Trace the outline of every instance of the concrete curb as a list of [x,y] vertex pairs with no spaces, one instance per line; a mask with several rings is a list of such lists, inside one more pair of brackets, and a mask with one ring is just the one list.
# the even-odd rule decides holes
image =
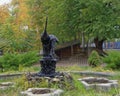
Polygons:
[[82,75],[86,75],[90,76],[88,75],[96,76],[105,77],[109,77],[117,75],[118,74],[112,73],[100,72],[87,71],[70,71],[70,73],[78,74]]
[[[110,80],[106,78],[96,77],[84,77],[86,78],[79,79],[77,80],[81,81],[81,82],[84,86],[86,89],[86,90],[90,89],[94,89],[102,91],[108,91],[112,88],[118,88],[118,81],[116,80]],[[90,83],[88,81],[94,81]],[[106,80],[102,82],[101,80]],[[100,80],[101,82],[102,83],[99,82]],[[94,83],[97,82],[99,83]]]
[[[82,75],[94,76],[105,77],[110,77],[118,75],[114,73],[111,73],[100,72],[86,71],[62,71],[64,74],[64,72],[67,73],[77,74]],[[28,72],[24,73],[19,73],[13,74],[15,73],[9,74],[0,74],[0,79],[2,79],[13,78],[22,76],[22,75],[27,73]],[[35,74],[35,72],[31,72],[31,74]]]

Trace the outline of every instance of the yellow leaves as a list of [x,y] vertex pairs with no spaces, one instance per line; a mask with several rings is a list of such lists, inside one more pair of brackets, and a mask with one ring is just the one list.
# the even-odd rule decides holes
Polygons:
[[28,8],[26,2],[26,0],[19,0],[15,1],[17,0],[12,0],[12,6],[14,6],[14,10],[17,10],[15,14],[16,14],[15,20],[16,24],[27,23],[28,23],[28,22],[30,18],[28,12]]
[[[28,4],[27,6],[26,1],[29,1],[27,0],[12,0],[12,2],[10,6],[6,7],[0,6],[0,22],[4,23],[3,25],[7,26],[5,27],[3,27],[2,33],[5,34],[7,34],[7,37],[4,38],[6,38],[11,42],[12,42],[10,46],[12,51],[12,47],[13,49],[14,50],[23,50],[27,45],[31,47],[28,48],[28,49],[32,47],[30,46],[36,46],[34,47],[39,46],[40,39],[40,35],[39,32],[40,28],[38,25],[38,30],[37,32],[31,29],[35,29],[36,28],[36,24],[35,24],[33,19],[35,19],[31,17],[33,16],[29,14],[29,13],[31,9],[32,8],[28,8]],[[34,32],[29,31],[27,30],[31,30]],[[38,17],[38,19],[36,21],[40,19]],[[8,27],[7,25],[9,25],[9,29]],[[15,48],[14,46],[16,46],[16,49]],[[6,33],[8,32],[9,34]]]
[[4,23],[9,16],[8,6],[6,5],[1,5],[0,8],[0,23]]
[[12,6],[14,6],[14,9],[12,10],[17,10],[15,14],[15,16],[12,26],[12,28],[14,32],[15,38],[19,38],[18,39],[22,38],[26,38],[27,36],[25,33],[24,26],[30,25],[29,24],[29,22],[28,22],[30,18],[28,13],[28,9],[26,4],[26,0],[19,0],[15,1],[17,0],[12,0]]
[[19,6],[19,19],[23,22],[29,19],[28,9],[26,5],[23,3],[22,2]]

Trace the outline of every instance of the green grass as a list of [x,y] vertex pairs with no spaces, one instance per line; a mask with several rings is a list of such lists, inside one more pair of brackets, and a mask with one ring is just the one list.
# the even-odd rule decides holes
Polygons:
[[[59,72],[64,71],[88,71],[103,72],[114,73],[115,72],[120,73],[120,71],[116,70],[113,71],[112,69],[108,69],[105,67],[104,66],[100,66],[93,68],[89,66],[84,66],[74,65],[72,66],[58,66],[56,67],[56,71],[61,71]],[[0,72],[0,74],[6,74],[15,73],[19,73],[23,72],[21,73],[26,72],[39,72],[40,70],[40,65],[33,65],[35,66],[27,67],[20,66],[18,70],[11,70],[13,69],[9,70],[5,70],[4,72]]]
[[[114,88],[109,91],[110,92],[102,92],[104,91],[100,92],[102,91],[90,90],[86,90],[82,84],[81,85],[80,81],[76,80],[79,78],[83,78],[81,76],[77,75],[72,75],[74,79],[75,88],[71,90],[67,89],[65,90],[64,88],[64,92],[63,96],[112,96],[114,94],[120,94],[120,88],[116,89],[114,89]],[[24,90],[25,86],[24,87],[23,89],[23,85],[19,85],[24,83],[22,79],[24,78],[19,78],[19,81],[18,79],[12,80],[17,83],[19,84],[14,88],[10,88],[6,90],[2,91],[0,91],[0,96],[20,96],[18,95],[21,91],[25,90],[25,88]],[[42,84],[42,87],[46,87],[48,85],[43,84],[45,85]],[[120,83],[120,78],[116,77],[119,79],[119,85]],[[56,86],[52,86],[55,87],[56,89]],[[114,79],[114,77],[111,78]],[[41,86],[40,84],[39,88]]]
[[[109,91],[110,92],[105,92],[97,90],[92,90],[94,89],[88,90],[86,90],[83,85],[82,85],[80,81],[77,80],[80,78],[81,78],[85,77],[77,74],[71,74],[74,80],[74,86],[76,86],[72,89],[66,87],[65,89],[64,87],[64,92],[63,96],[112,96],[114,94],[120,94],[120,88],[114,89],[114,88]],[[24,76],[23,76],[19,78],[17,78],[4,80],[0,80],[0,82],[11,81],[16,83],[15,87],[14,88],[10,88],[6,90],[2,91],[1,89],[0,92],[0,96],[20,96],[19,93],[24,90],[25,90],[31,86],[36,87],[48,87],[47,83],[45,82],[47,81],[45,81],[40,84],[36,84],[28,85],[28,84],[25,80]],[[75,65],[77,66],[61,66],[57,67],[57,69],[55,70],[60,71],[93,71],[106,72],[110,73],[109,72],[119,73],[120,71],[116,71],[104,69],[103,67],[92,68],[90,67],[82,67]],[[35,66],[34,67],[26,68],[22,68],[22,70],[20,71],[17,72],[36,72],[40,71],[39,67]],[[120,86],[120,76],[118,73],[117,75],[113,77],[109,77],[109,79],[117,79],[119,83]],[[59,88],[55,85],[52,85],[53,88]],[[14,72],[12,71],[13,73],[17,73],[14,71]]]

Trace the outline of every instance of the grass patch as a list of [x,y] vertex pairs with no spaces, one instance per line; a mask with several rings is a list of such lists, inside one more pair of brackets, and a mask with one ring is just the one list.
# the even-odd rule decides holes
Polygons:
[[[120,88],[115,89],[113,88],[108,92],[104,92],[98,91],[91,89],[93,90],[86,90],[79,80],[77,79],[82,78],[86,76],[82,76],[77,74],[71,74],[74,80],[75,89],[74,87],[74,89],[64,88],[64,92],[63,96],[112,96],[114,94],[120,94]],[[5,82],[9,81],[14,82],[16,83],[15,88],[10,88],[6,90],[2,91],[1,89],[0,91],[0,96],[19,96],[19,93],[24,90],[28,89],[30,87],[48,87],[47,82],[45,81],[40,84],[33,84],[29,85],[27,81],[26,83],[25,80],[24,74],[22,77],[18,78],[4,80],[0,80],[0,82],[4,82],[7,81]],[[103,68],[105,67],[99,67],[95,68],[87,67],[73,66],[69,66],[63,67],[65,66],[59,66],[58,68],[57,66],[57,71],[94,71],[109,72],[107,73],[113,72],[118,74],[112,77],[109,77],[109,79],[117,79],[119,83],[120,86],[120,77],[119,73],[120,71],[115,72],[112,70],[107,70]],[[19,72],[25,72],[23,71],[28,72],[29,70],[29,72],[33,71],[31,72],[36,72],[40,71],[39,67],[35,66],[33,67],[27,68],[23,68],[23,70]],[[55,85],[52,85],[52,88],[59,88]],[[14,71],[13,73],[15,73]]]

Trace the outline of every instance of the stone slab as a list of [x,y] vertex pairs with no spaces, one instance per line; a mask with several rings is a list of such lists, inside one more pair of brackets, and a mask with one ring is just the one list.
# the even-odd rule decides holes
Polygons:
[[14,87],[14,83],[12,82],[4,82],[0,83],[0,90],[5,90],[11,87]]
[[[85,77],[87,78],[78,79],[80,82],[81,80],[81,82],[85,87],[87,90],[90,89],[94,89],[103,91],[107,91],[111,89],[112,88],[117,88],[118,87],[118,83],[117,80],[110,80],[105,78],[91,77]],[[89,83],[86,81],[93,80],[91,79],[104,80],[108,82],[104,82],[98,83],[100,82],[96,83],[93,81],[93,83]]]
[[[29,89],[20,93],[22,96],[61,96],[61,95],[63,92],[63,90],[59,89],[45,88],[29,88]],[[49,90],[48,89],[52,91],[49,93],[39,94],[35,94],[31,91],[36,90],[47,90],[45,89]]]

